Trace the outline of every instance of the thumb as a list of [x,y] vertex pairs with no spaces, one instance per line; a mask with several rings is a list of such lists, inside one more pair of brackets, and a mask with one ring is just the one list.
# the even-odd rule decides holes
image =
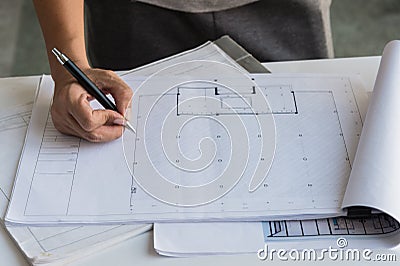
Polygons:
[[124,117],[120,114],[114,111],[110,110],[94,110],[92,113],[93,118],[96,122],[97,120],[100,125],[124,125]]

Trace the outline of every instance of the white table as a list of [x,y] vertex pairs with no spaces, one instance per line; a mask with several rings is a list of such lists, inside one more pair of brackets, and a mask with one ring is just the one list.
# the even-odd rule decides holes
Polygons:
[[[270,261],[260,261],[255,254],[227,256],[210,256],[190,258],[169,258],[160,256],[153,250],[152,231],[117,245],[102,252],[74,262],[72,265],[158,265],[166,266],[171,265],[260,265],[268,263]],[[316,60],[268,63],[264,64],[274,73],[328,73],[351,74],[359,74],[368,90],[372,90],[379,64],[380,57],[363,57],[359,58],[349,58],[326,60]],[[22,254],[14,244],[4,229],[0,227],[0,265],[28,265]],[[0,79],[0,93],[5,84],[9,87],[10,82],[19,88],[19,90],[25,92],[29,91],[33,92],[38,82],[39,77],[14,77],[16,78]],[[295,264],[296,262],[273,261],[278,264],[282,265]],[[387,265],[395,265],[395,262],[389,263]],[[385,266],[387,263],[378,263]],[[328,261],[333,265],[334,261]],[[321,266],[323,262],[317,264]]]

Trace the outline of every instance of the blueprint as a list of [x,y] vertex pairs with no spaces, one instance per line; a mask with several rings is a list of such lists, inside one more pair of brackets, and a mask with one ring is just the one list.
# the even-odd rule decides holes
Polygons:
[[[368,207],[371,213],[367,215],[358,213],[357,217],[334,217],[322,219],[267,221],[256,223],[201,223],[191,224],[157,223],[154,227],[154,233],[155,249],[161,254],[175,256],[184,256],[204,254],[218,254],[255,252],[265,243],[269,248],[282,249],[305,249],[309,248],[322,249],[329,247],[342,248],[383,248],[398,249],[400,241],[399,226],[400,215],[397,203],[400,171],[398,160],[400,155],[399,142],[400,127],[398,121],[400,114],[398,107],[400,96],[398,85],[400,81],[399,73],[400,69],[400,41],[391,41],[385,48],[381,61],[378,74],[367,112],[364,108],[359,108],[362,117],[366,116],[355,159],[351,152],[352,148],[348,149],[352,169],[342,204],[344,208],[356,206]],[[360,85],[356,80],[351,79],[352,89]],[[343,90],[348,92],[348,87],[344,86]],[[359,100],[356,104],[361,107]],[[346,127],[341,123],[343,129]]]
[[386,214],[374,214],[369,217],[359,218],[337,217],[333,218],[309,220],[289,221],[282,221],[264,222],[262,223],[265,242],[274,238],[281,239],[303,237],[317,237],[341,235],[358,236],[391,234],[390,233],[400,230],[399,223],[393,218]]
[[52,89],[41,90],[32,115],[33,123],[28,132],[27,144],[22,159],[25,166],[19,171],[7,217],[7,222],[35,224],[72,223],[115,223],[161,221],[226,220],[264,221],[285,218],[329,217],[344,214],[341,205],[363,123],[362,110],[366,108],[366,94],[353,86],[349,77],[308,75],[256,75],[249,77],[239,70],[219,63],[192,61],[185,65],[175,65],[161,70],[156,76],[139,77],[133,73],[123,77],[135,90],[130,119],[138,135],[125,131],[123,138],[104,144],[94,144],[78,139],[59,135],[52,124],[49,112]]
[[[139,224],[129,225],[115,224],[117,225],[93,226],[61,226],[35,227],[7,225],[6,229],[33,265],[37,263],[42,265],[56,261],[66,262],[107,248],[150,229],[152,225],[143,225]],[[0,181],[1,198],[0,213],[4,217],[11,193],[16,169],[21,152],[35,97],[35,89],[25,85],[25,78],[20,81],[10,80],[10,84],[3,80],[2,86],[3,94],[7,95],[2,102],[2,107],[0,111],[0,141],[3,152],[1,154],[3,163],[1,169],[2,177]],[[206,58],[228,63],[232,63],[230,58],[210,42],[196,48],[151,64],[131,71],[137,73],[146,74],[153,73],[164,65],[190,58]],[[49,76],[43,76],[40,83],[40,87],[53,86]],[[65,139],[62,134],[52,130],[52,138],[60,140]]]
[[386,214],[376,213],[369,217],[359,218],[338,217],[321,219],[271,221],[267,222],[227,223],[222,222],[212,223],[158,223],[154,225],[154,249],[162,255],[184,257],[195,255],[255,253],[266,244],[271,249],[294,249],[301,250],[305,248],[320,250],[330,246],[334,248],[349,248],[392,249],[398,245],[400,238],[400,227],[398,221]]
[[[89,227],[81,226],[68,226],[42,227],[12,226],[6,225],[6,229],[16,242],[19,247],[32,264],[40,263],[41,264],[53,262],[57,260],[71,260],[105,248],[141,233],[150,229],[152,225],[125,225],[93,226]],[[0,145],[2,149],[1,157],[2,165],[1,163],[0,194],[0,209],[1,219],[3,219],[8,203],[10,199],[15,173],[32,110],[35,89],[23,91],[24,86],[18,89],[21,95],[12,95],[16,89],[6,84],[1,87],[4,97],[7,101],[0,110]],[[51,77],[43,77],[41,81],[45,83],[49,82],[52,86]],[[3,220],[0,222],[3,226]]]

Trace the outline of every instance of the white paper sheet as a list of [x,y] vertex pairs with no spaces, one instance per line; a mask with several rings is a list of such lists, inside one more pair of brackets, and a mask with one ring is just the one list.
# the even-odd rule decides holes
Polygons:
[[[15,227],[8,225],[8,229],[10,233],[30,261],[34,264],[38,263],[42,264],[56,260],[66,262],[100,250],[134,236],[150,229],[150,225],[124,225],[80,227],[25,227],[23,226]],[[5,177],[10,177],[0,179],[0,186],[2,199],[1,213],[3,218],[6,210],[11,192],[18,160],[22,147],[27,125],[30,118],[34,96],[33,94],[34,90],[23,90],[30,87],[25,85],[23,81],[17,84],[12,80],[10,84],[15,84],[15,88],[10,86],[6,83],[2,93],[7,93],[8,97],[2,98],[7,100],[2,103],[2,107],[0,125],[2,137],[0,140],[2,143],[1,147],[10,147],[7,153],[1,153],[3,162],[10,160],[10,163],[5,164],[7,167],[1,169]],[[185,60],[198,59],[203,58],[232,64],[236,64],[216,46],[209,42],[203,45],[191,50],[142,67],[133,71],[142,75],[149,75],[162,68],[167,64],[175,63]]]
[[[375,214],[368,218],[349,219],[345,217],[315,220],[291,221],[280,221],[256,223],[237,223],[155,224],[154,231],[155,249],[161,254],[172,256],[186,256],[212,254],[226,254],[255,252],[265,244],[272,248],[298,249],[307,248],[323,249],[329,246],[338,247],[336,242],[339,237],[347,239],[348,248],[394,248],[398,249],[400,241],[398,208],[397,204],[398,176],[399,171],[397,159],[399,155],[398,137],[400,133],[398,121],[400,114],[397,110],[400,97],[398,86],[400,79],[398,74],[400,70],[400,41],[393,41],[385,48],[364,127],[350,179],[343,203],[343,207],[360,206],[373,207],[386,213]],[[211,234],[216,241],[208,241]]]
[[397,246],[400,241],[400,232],[399,223],[388,215],[381,214],[365,219],[351,219],[342,217],[325,219],[294,221],[220,223],[155,223],[154,228],[154,248],[160,255],[183,257],[205,255],[255,253],[260,249],[264,248],[265,243],[271,249],[283,249],[287,250],[294,249],[301,250],[306,248],[319,250],[331,247],[340,248],[337,243],[338,239],[345,239],[347,248],[391,249]]
[[[210,203],[196,207],[179,207],[166,204],[147,194],[130,174],[128,167],[124,163],[124,156],[121,139],[105,144],[94,144],[57,134],[48,115],[52,90],[41,90],[33,117],[33,122],[28,137],[28,145],[22,158],[25,167],[21,168],[14,191],[13,200],[7,216],[9,222],[42,224],[59,222],[78,223],[91,223],[148,221],[224,219],[235,220],[264,220],[268,217],[278,219],[283,216],[302,218],[312,215],[317,217],[342,214],[341,202],[346,185],[362,124],[360,109],[363,104],[363,93],[357,91],[352,85],[349,78],[308,75],[304,76],[262,75],[253,77],[264,94],[275,99],[270,100],[277,131],[277,149],[271,169],[264,182],[254,192],[248,191],[252,175],[245,176],[223,197]],[[62,161],[42,162],[35,163],[37,159],[55,152],[72,160]],[[141,81],[124,77],[134,88]],[[55,139],[60,137],[64,141],[60,144],[54,143]],[[53,182],[57,175],[62,181]],[[33,180],[32,173],[39,177]],[[137,121],[131,120],[136,127]],[[225,97],[221,94],[215,97]]]
[[[151,225],[130,225],[62,227],[58,226],[54,227],[35,227],[15,226],[7,225],[6,229],[27,258],[31,264],[41,264],[50,263],[56,261],[71,261],[78,258],[109,247],[151,229]],[[0,153],[1,158],[0,199],[0,211],[1,217],[4,217],[11,193],[14,178],[25,137],[26,130],[30,119],[34,97],[35,90],[28,86],[22,86],[15,88],[8,84],[8,82],[3,82],[1,87],[3,99],[7,99],[0,110],[0,146],[2,151]],[[44,76],[42,79],[42,86],[53,86],[50,76]],[[14,85],[15,81],[9,83]],[[4,226],[2,219],[1,223]]]
[[[7,229],[32,264],[41,264],[51,263],[56,260],[64,263],[103,249],[148,230],[151,225],[134,225],[92,226],[88,227],[80,226],[60,227],[28,227],[20,226],[14,227],[8,224]],[[4,217],[10,197],[16,169],[32,108],[35,90],[31,89],[31,80],[23,79],[17,81],[2,79],[2,93],[7,95],[1,103],[0,120],[1,147],[7,151],[0,154],[3,162],[8,162],[0,165],[3,176],[0,180],[1,200],[0,212]],[[210,42],[208,42],[197,48],[140,68],[134,73],[151,74],[168,64],[193,59],[206,58],[227,63],[236,64],[217,47]]]
[[382,57],[377,77],[368,111],[357,154],[343,203],[344,207],[355,206],[355,205],[372,207],[387,213],[399,221],[400,217],[400,209],[397,201],[400,184],[400,166],[399,162],[400,154],[400,111],[399,107],[400,101],[400,41],[391,41],[385,48]]

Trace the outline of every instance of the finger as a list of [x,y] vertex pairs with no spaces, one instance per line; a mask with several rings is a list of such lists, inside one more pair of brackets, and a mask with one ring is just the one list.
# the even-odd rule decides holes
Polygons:
[[60,112],[60,110],[56,108],[57,107],[53,104],[51,108],[51,117],[54,125],[57,130],[64,134],[69,135],[79,136],[74,128],[77,123],[73,124],[71,120],[75,121],[73,117],[67,112]]
[[113,125],[115,120],[124,118],[119,114],[111,110],[93,110],[91,107],[86,95],[82,94],[78,99],[76,104],[71,105],[70,113],[77,122],[82,129],[86,132],[91,132],[96,129],[104,125]]
[[90,105],[89,101],[91,98],[89,94],[79,85],[75,82],[71,82],[56,90],[54,96],[51,110],[54,126],[61,132],[65,134],[77,136],[93,142],[99,142],[112,140],[121,136],[123,131],[123,127],[119,125],[115,125],[115,119],[120,120],[117,124],[121,124],[124,122],[121,115],[116,112],[108,110],[93,110]]
[[125,115],[126,110],[130,104],[133,93],[132,89],[117,75],[111,71],[104,71],[104,75],[98,76],[97,77],[96,83],[100,89],[106,93],[110,93],[113,97],[115,101],[118,110],[121,114]]
[[73,133],[72,134],[80,137],[91,142],[105,142],[109,141],[114,140],[122,136],[124,128],[123,126],[115,125],[104,125],[97,128],[92,131],[88,132],[81,128],[78,122],[74,119],[73,118],[70,122],[70,128]]
[[122,126],[115,125],[111,126],[105,125],[107,126],[102,126],[96,129],[91,132],[82,132],[81,135],[83,138],[91,142],[106,142],[117,139],[117,138],[121,137],[123,133],[124,127]]

